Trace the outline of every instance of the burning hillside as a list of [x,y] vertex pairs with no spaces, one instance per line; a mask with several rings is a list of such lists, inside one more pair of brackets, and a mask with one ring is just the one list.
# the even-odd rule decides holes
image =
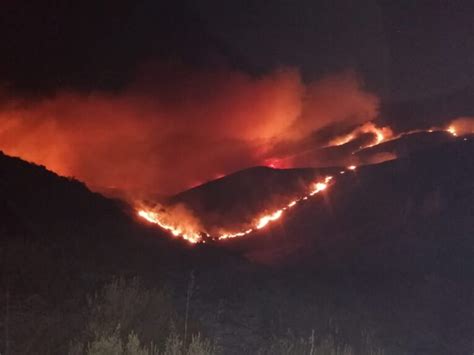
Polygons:
[[188,192],[184,202],[180,204],[180,194],[160,205],[155,204],[156,196],[168,196],[226,175],[230,172],[261,165],[282,168],[337,166],[357,166],[396,158],[399,151],[377,151],[377,147],[388,147],[387,143],[421,132],[442,132],[456,138],[474,131],[474,119],[467,117],[455,120],[443,127],[431,127],[396,133],[389,125],[379,126],[379,98],[366,90],[360,77],[351,71],[325,76],[316,81],[304,82],[298,70],[285,68],[256,77],[242,72],[223,69],[214,70],[193,70],[185,66],[155,65],[143,67],[134,82],[113,93],[97,91],[88,93],[61,90],[48,97],[26,99],[4,94],[0,99],[0,148],[7,154],[40,164],[62,175],[78,178],[97,191],[118,193],[130,202],[153,200],[139,208],[140,216],[183,238],[195,243],[206,239],[225,239],[246,235],[279,219],[297,203],[326,188],[337,170],[317,175],[310,173],[294,181],[295,185],[282,184],[283,190],[273,189],[280,184],[263,180],[258,194],[232,189],[220,191],[226,207],[232,205],[229,191],[249,198],[248,206],[237,205],[224,213],[222,208],[209,206],[199,194]]
[[[342,175],[357,171],[357,165],[350,165],[343,169],[334,168],[319,170],[319,174],[323,171],[334,174],[310,181],[311,176],[317,175],[317,170],[305,169],[283,171],[287,174],[285,183],[286,187],[293,184],[293,196],[288,190],[286,194],[278,192],[278,185],[275,180],[266,186],[271,188],[267,191],[254,187],[259,185],[256,174],[235,174],[234,178],[240,183],[250,176],[254,196],[244,193],[244,201],[238,198],[233,207],[233,198],[229,193],[243,193],[242,185],[225,186],[224,179],[218,179],[213,185],[214,190],[202,187],[192,189],[169,200],[170,206],[147,206],[141,203],[137,203],[137,212],[138,216],[170,232],[173,236],[182,238],[192,243],[205,242],[209,240],[222,240],[243,237],[265,228],[282,219],[286,213],[311,197],[320,193],[336,183],[337,179],[333,175]],[[458,134],[453,125],[445,129],[430,129],[426,131],[419,130],[405,133],[395,137],[382,134],[390,132],[387,128],[379,130],[376,126],[371,124],[363,126],[355,131],[352,139],[356,139],[357,132],[364,133],[366,127],[381,135],[375,135],[375,142],[359,149],[352,154],[364,152],[369,148],[374,150],[378,145],[396,143],[402,138],[416,136],[421,133],[445,136],[447,134],[456,139]],[[224,204],[213,201],[212,195],[222,197]],[[279,171],[267,168],[266,174]],[[296,174],[291,179],[291,172]],[[343,144],[350,144],[349,140]],[[423,147],[430,147],[427,143]],[[305,175],[306,180],[300,178]],[[419,141],[419,136],[414,138]],[[277,190],[271,191],[275,187]]]

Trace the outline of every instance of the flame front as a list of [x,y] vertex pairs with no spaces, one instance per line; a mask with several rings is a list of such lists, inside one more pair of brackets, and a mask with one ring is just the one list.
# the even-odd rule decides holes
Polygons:
[[265,227],[268,223],[272,222],[280,218],[283,212],[283,209],[279,209],[281,210],[278,210],[269,215],[264,216],[259,219],[256,226],[257,229],[261,229]]
[[158,213],[152,210],[141,209],[136,213],[142,218],[143,218],[149,222],[155,224],[168,231],[175,237],[181,237],[189,242],[194,244],[202,241],[202,237],[198,232],[194,231],[188,231],[178,226],[174,226],[170,224],[166,224],[160,217]]
[[374,135],[373,141],[365,145],[360,147],[360,149],[370,148],[384,142],[391,141],[410,134],[425,132],[431,133],[436,132],[446,132],[457,138],[459,133],[455,125],[456,123],[464,125],[465,129],[463,134],[474,133],[474,124],[471,119],[460,119],[455,121],[449,126],[446,128],[438,127],[434,127],[427,129],[416,129],[404,132],[394,135],[390,127],[377,127],[373,122],[368,122],[356,128],[351,132],[345,135],[339,136],[331,140],[328,145],[330,147],[341,146],[350,142],[357,138],[362,134],[366,134],[370,133]]
[[388,127],[377,127],[373,122],[368,122],[356,128],[348,134],[334,138],[329,142],[329,146],[340,146],[348,143],[360,136],[362,134],[369,134],[369,133],[374,135],[374,140],[361,148],[366,148],[374,146],[392,138],[393,134],[392,130]]
[[279,220],[288,209],[292,208],[302,201],[308,199],[308,197],[313,196],[326,189],[329,183],[333,178],[332,176],[328,176],[322,181],[316,182],[312,184],[307,194],[296,199],[290,201],[287,205],[268,214],[258,217],[255,221],[253,227],[242,232],[228,233],[224,233],[218,236],[218,240],[228,239],[245,236],[257,230],[264,228],[273,222]]
[[447,132],[448,132],[452,135],[456,137],[457,136],[457,132],[455,127],[452,125],[448,127]]
[[181,226],[177,223],[173,224],[166,222],[161,214],[151,209],[139,208],[137,211],[138,216],[149,222],[157,225],[163,229],[171,233],[173,236],[182,238],[193,244],[201,242],[204,242],[204,238],[207,238],[219,240],[229,239],[246,236],[256,231],[264,228],[281,218],[285,211],[295,206],[300,202],[308,199],[308,197],[313,196],[326,189],[333,178],[332,176],[327,176],[323,181],[319,181],[312,183],[307,194],[292,200],[283,207],[261,216],[257,217],[252,224],[252,227],[240,231],[232,232],[224,232],[214,237],[203,231],[194,230],[189,226]]

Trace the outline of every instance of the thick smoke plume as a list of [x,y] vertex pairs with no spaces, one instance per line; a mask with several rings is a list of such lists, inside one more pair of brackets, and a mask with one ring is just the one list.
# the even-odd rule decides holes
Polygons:
[[297,70],[284,69],[256,78],[244,73],[229,70],[193,71],[183,67],[161,67],[142,71],[137,80],[119,92],[94,92],[84,93],[61,89],[51,97],[32,100],[3,97],[0,112],[0,149],[7,153],[41,164],[62,175],[73,176],[84,181],[93,188],[103,191],[115,189],[133,194],[142,193],[148,195],[159,193],[170,194],[235,170],[280,159],[306,148],[308,144],[327,144],[330,138],[317,132],[342,133],[350,127],[375,118],[378,111],[378,98],[362,88],[359,78],[352,72],[329,76],[316,82],[304,84]]

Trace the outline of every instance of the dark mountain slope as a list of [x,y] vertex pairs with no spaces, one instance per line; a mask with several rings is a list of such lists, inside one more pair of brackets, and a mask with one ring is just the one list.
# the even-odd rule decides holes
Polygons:
[[441,131],[436,131],[432,132],[421,132],[405,135],[393,140],[381,143],[381,144],[358,151],[355,155],[361,164],[370,164],[378,161],[376,160],[378,159],[404,157],[417,151],[431,148],[444,143],[456,141],[460,139],[447,132]]
[[[21,230],[25,236],[41,238],[51,238],[61,233],[80,232],[86,232],[100,223],[122,220],[126,220],[124,212],[118,202],[107,199],[98,194],[90,192],[85,185],[77,180],[61,177],[47,170],[43,167],[28,163],[20,159],[7,156],[0,153],[0,193],[2,197],[2,216],[0,223],[8,232],[10,228]],[[110,223],[108,227],[112,227],[114,223]]]
[[[99,281],[102,275],[125,273],[139,274],[152,278],[161,277],[174,270],[186,270],[196,264],[206,267],[227,258],[229,253],[214,250],[211,246],[192,248],[185,242],[180,240],[172,240],[168,234],[137,219],[134,211],[124,203],[106,198],[89,190],[84,184],[76,180],[59,176],[43,167],[28,163],[20,159],[0,154],[0,235],[1,261],[18,271],[17,276],[13,270],[11,276],[17,280],[26,293],[35,292],[28,283],[32,277],[43,278],[47,275],[63,285],[57,289],[82,287],[91,280]],[[28,279],[21,280],[19,270],[35,264],[35,260],[47,263],[49,270],[29,270]],[[35,254],[35,247],[39,252]]]
[[[472,253],[472,236],[474,232],[474,141],[458,140],[409,155],[405,158],[376,165],[361,167],[351,174],[337,175],[335,184],[321,196],[310,200],[287,216],[278,224],[249,237],[226,242],[225,247],[241,250],[256,260],[281,263],[287,261],[316,265],[338,265],[347,264],[351,258],[359,265],[387,266],[389,259],[400,267],[420,269],[427,257],[432,264],[442,262],[434,260],[444,255],[452,262],[466,263],[467,253]],[[417,259],[416,254],[421,252],[423,259]],[[455,258],[453,248],[460,253]]]

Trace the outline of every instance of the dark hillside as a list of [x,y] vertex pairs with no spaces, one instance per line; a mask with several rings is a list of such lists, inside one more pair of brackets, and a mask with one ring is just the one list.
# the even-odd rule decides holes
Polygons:
[[[365,254],[364,264],[378,259],[378,263],[386,263],[386,254],[374,253],[369,259],[366,254],[377,245],[387,245],[386,251],[394,252],[394,248],[407,248],[407,256],[414,252],[413,248],[418,242],[416,236],[422,238],[420,248],[426,240],[424,256],[431,255],[428,251],[433,251],[431,241],[450,245],[458,247],[460,252],[467,252],[474,226],[473,211],[474,189],[473,181],[474,171],[474,144],[472,140],[460,141],[438,145],[433,148],[419,151],[401,159],[374,165],[359,167],[355,172],[342,175],[336,174],[336,183],[320,196],[307,202],[269,230],[263,230],[257,235],[223,243],[226,247],[239,249],[258,259],[271,261],[274,255],[276,263],[293,262],[294,257],[300,262],[329,266],[327,257],[344,256],[345,262],[359,252]],[[409,268],[402,252],[395,260]],[[442,244],[436,244],[436,250],[440,250]],[[317,258],[310,255],[316,252]]]
[[66,238],[68,233],[79,233],[86,237],[90,234],[86,232],[97,227],[99,223],[109,223],[108,227],[112,227],[117,221],[117,217],[124,220],[125,215],[119,202],[109,200],[96,193],[92,193],[84,184],[72,178],[61,177],[43,167],[28,163],[17,158],[13,158],[0,153],[0,192],[2,197],[3,211],[10,216],[0,220],[4,229],[8,231],[12,228],[20,230],[29,237],[44,238],[52,238],[63,233],[62,238]]
[[441,144],[449,142],[453,142],[459,139],[447,132],[441,131],[435,131],[431,132],[421,132],[404,135],[396,139],[381,143],[381,144],[358,151],[356,155],[360,162],[366,164],[376,162],[378,157],[382,158],[389,156],[388,154],[393,155],[393,158],[406,156],[420,150],[425,150],[432,147],[435,147]]

